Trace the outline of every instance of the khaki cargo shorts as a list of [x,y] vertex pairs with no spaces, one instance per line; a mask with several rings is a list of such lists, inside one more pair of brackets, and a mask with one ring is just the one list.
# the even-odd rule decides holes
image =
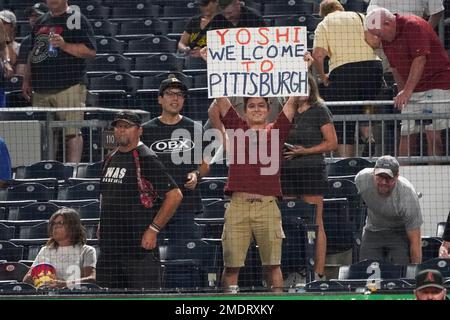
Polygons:
[[[86,106],[86,85],[78,84],[63,90],[53,93],[41,93],[35,92],[32,97],[32,104],[37,107],[58,108],[77,108]],[[81,112],[56,112],[55,120],[76,121],[84,120],[84,112],[80,111]],[[80,128],[74,127],[68,127],[65,131],[66,136],[76,135],[80,133]]]
[[254,238],[258,247],[262,265],[281,265],[281,254],[282,240],[285,236],[282,227],[281,214],[275,197],[267,196],[257,201],[240,199],[233,196],[225,213],[225,222],[222,236],[223,258],[225,267],[240,267],[244,266],[246,255],[252,239]]

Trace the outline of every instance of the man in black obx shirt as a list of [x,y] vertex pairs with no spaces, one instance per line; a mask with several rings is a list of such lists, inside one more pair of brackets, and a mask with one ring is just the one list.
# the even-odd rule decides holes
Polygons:
[[144,129],[143,141],[159,158],[182,191],[183,195],[183,201],[168,225],[163,236],[170,239],[194,239],[199,237],[199,233],[194,222],[194,214],[202,211],[201,196],[197,185],[201,177],[206,175],[209,170],[208,160],[203,156],[203,129],[201,124],[181,114],[188,88],[184,83],[173,75],[169,75],[168,79],[163,80],[160,84],[158,102],[161,106],[161,115],[142,125]]
[[100,253],[97,265],[97,280],[100,286],[111,288],[160,288],[160,266],[157,243],[157,234],[165,227],[183,198],[180,190],[157,157],[149,148],[139,140],[142,134],[141,119],[137,114],[129,111],[117,113],[112,125],[114,129],[114,135],[118,148],[108,155],[104,161],[101,180],[101,215],[98,233],[99,237]]
[[[88,20],[79,10],[69,7],[67,0],[47,0],[47,4],[50,11],[38,19],[33,29],[31,37],[31,49],[22,87],[22,91],[25,98],[32,101],[32,106],[56,108],[76,108],[85,107],[86,95],[85,75],[86,71],[86,59],[96,57],[96,44],[92,28]],[[78,127],[69,127],[65,129],[66,148],[67,152],[65,161],[78,163],[81,159],[83,140]],[[85,118],[83,111],[57,112],[56,119],[67,121],[81,121]]]

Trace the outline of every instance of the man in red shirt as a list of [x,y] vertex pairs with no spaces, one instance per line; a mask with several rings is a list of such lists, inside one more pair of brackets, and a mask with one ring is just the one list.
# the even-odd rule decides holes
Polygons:
[[[450,60],[447,53],[439,39],[428,22],[421,18],[413,15],[405,15],[393,14],[385,8],[378,8],[371,11],[366,18],[366,27],[371,34],[378,37],[391,66],[399,91],[394,100],[394,105],[405,114],[440,113],[445,113],[449,112],[448,103],[417,103],[420,102],[450,100]],[[441,136],[441,130],[448,128],[447,119],[434,119],[431,124],[425,124],[428,147],[428,156],[441,155],[443,151]],[[400,156],[410,155],[409,150],[413,145],[417,145],[417,134],[421,129],[414,120],[403,120],[401,127],[401,137],[399,151]]]
[[225,223],[222,236],[223,257],[225,266],[222,277],[222,287],[227,288],[238,283],[239,270],[244,264],[248,248],[253,236],[258,246],[261,260],[266,276],[267,286],[274,291],[282,291],[283,283],[283,278],[280,266],[281,262],[281,248],[284,235],[282,227],[281,215],[277,203],[277,198],[282,196],[279,170],[283,144],[289,132],[297,107],[297,98],[291,96],[274,122],[268,124],[267,119],[270,110],[266,98],[256,97],[244,98],[244,105],[245,119],[241,118],[227,98],[218,98],[208,111],[210,117],[220,118],[227,132],[231,146],[230,148],[228,180],[225,189],[225,194],[232,196],[230,203],[225,213]]

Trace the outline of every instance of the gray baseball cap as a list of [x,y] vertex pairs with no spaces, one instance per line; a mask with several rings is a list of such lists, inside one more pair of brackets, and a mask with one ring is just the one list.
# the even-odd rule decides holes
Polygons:
[[12,11],[8,10],[3,10],[1,11],[0,12],[0,19],[6,22],[6,23],[10,23],[14,25],[16,24],[17,20],[16,16],[15,15]]
[[375,175],[382,174],[386,174],[393,178],[398,175],[399,171],[399,164],[396,158],[389,155],[385,155],[385,156],[380,157],[376,162],[374,169],[374,173]]

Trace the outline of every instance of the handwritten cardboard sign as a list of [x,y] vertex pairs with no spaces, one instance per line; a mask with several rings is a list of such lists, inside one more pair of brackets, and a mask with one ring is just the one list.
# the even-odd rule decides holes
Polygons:
[[210,98],[229,96],[267,97],[280,96],[308,96],[307,75],[308,71],[307,64],[303,59],[307,48],[307,32],[306,27],[293,26],[289,27],[234,28],[230,29],[211,30],[207,32],[208,54],[208,94]]

